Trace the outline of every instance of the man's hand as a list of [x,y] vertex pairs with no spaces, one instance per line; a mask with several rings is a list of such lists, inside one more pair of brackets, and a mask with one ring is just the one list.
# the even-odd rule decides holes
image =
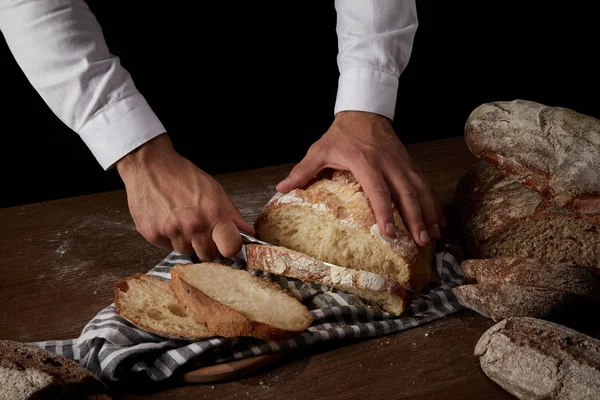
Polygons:
[[117,169],[125,185],[131,214],[138,230],[146,240],[155,245],[167,249],[173,249],[182,254],[191,255],[195,252],[202,261],[213,261],[218,255],[217,250],[225,257],[233,256],[240,251],[242,244],[239,229],[254,235],[254,229],[242,217],[239,211],[218,182],[187,159],[178,154],[173,147],[167,135],[163,134],[130,153],[117,163]]
[[394,237],[396,232],[392,211],[391,201],[395,200],[403,218],[416,243],[420,245],[428,245],[432,236],[436,240],[440,238],[440,226],[445,227],[445,219],[434,188],[415,164],[396,135],[389,119],[373,113],[352,111],[338,113],[333,123],[327,132],[310,147],[305,157],[293,168],[288,177],[277,185],[276,190],[284,192],[303,186],[324,168],[331,168],[351,171],[363,188],[372,206],[380,232],[385,236]]

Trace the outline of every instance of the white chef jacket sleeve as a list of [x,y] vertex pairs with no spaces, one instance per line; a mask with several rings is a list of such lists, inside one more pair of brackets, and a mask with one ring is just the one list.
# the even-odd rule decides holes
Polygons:
[[338,55],[337,62],[340,73],[334,113],[347,110],[369,111],[393,119],[394,117],[398,88],[399,78],[408,63],[412,51],[413,41],[418,25],[415,0],[336,0],[335,5],[337,17],[336,30],[338,38]]
[[0,29],[12,54],[28,80],[59,119],[79,135],[105,170],[113,166],[120,158],[149,140],[166,131],[164,127],[145,99],[136,88],[130,74],[122,66],[118,58],[110,53],[97,20],[83,0],[0,0]]

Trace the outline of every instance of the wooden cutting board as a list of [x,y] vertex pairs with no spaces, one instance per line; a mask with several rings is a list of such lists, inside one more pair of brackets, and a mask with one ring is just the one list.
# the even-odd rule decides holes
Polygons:
[[187,383],[209,383],[239,379],[268,366],[273,364],[291,354],[294,350],[286,350],[247,358],[227,363],[203,367],[188,372],[183,375],[182,380]]

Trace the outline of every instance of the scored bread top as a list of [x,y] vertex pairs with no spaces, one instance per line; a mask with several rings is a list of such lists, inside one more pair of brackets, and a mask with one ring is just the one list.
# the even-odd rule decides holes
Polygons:
[[467,120],[465,128],[465,140],[472,153],[492,163],[505,173],[517,179],[526,186],[539,192],[546,198],[555,201],[561,206],[587,213],[600,213],[600,120],[563,107],[552,107],[531,101],[518,99],[511,101],[500,101],[482,104],[473,110]]
[[368,198],[360,185],[349,171],[337,170],[325,170],[315,179],[303,188],[299,188],[286,193],[277,192],[268,202],[254,224],[258,229],[265,219],[267,213],[274,209],[288,205],[312,208],[331,215],[340,223],[368,234],[382,245],[390,248],[409,265],[415,264],[420,256],[420,252],[410,233],[407,229],[395,205],[392,203],[394,217],[397,230],[396,238],[390,239],[383,237],[379,231]]

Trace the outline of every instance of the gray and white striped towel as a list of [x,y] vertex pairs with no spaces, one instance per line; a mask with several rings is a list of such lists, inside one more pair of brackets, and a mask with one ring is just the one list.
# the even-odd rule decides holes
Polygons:
[[[457,262],[447,247],[435,255],[435,278],[418,296],[402,316],[382,312],[366,306],[357,297],[324,286],[256,271],[250,272],[259,276],[268,276],[287,288],[312,311],[314,321],[307,331],[290,340],[276,341],[242,338],[229,339],[219,337],[193,342],[167,339],[136,328],[118,314],[113,303],[103,309],[86,325],[78,338],[69,340],[36,342],[30,344],[73,359],[107,383],[119,381],[132,374],[143,374],[155,381],[164,381],[184,368],[205,366],[293,348],[299,348],[324,341],[381,336],[409,329],[439,319],[456,312],[463,308],[450,289],[464,283],[464,277]],[[172,265],[191,262],[189,258],[173,252],[160,263],[147,273],[169,279]],[[235,268],[245,268],[244,248],[231,266]]]

